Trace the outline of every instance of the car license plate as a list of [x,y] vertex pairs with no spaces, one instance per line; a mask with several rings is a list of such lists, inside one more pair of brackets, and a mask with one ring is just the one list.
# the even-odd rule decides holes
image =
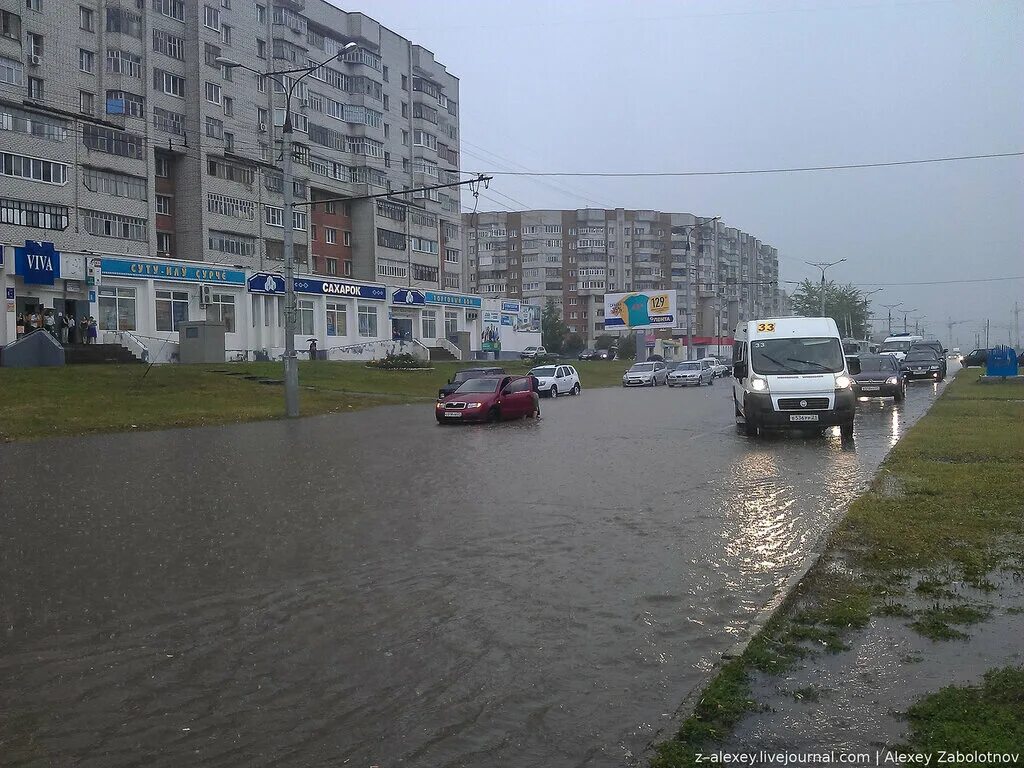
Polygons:
[[880,391],[880,387],[878,386],[863,386],[861,387],[862,391]]
[[816,414],[794,414],[790,415],[790,422],[815,422],[819,420],[819,416]]
[[445,418],[462,418],[462,412],[445,411]]

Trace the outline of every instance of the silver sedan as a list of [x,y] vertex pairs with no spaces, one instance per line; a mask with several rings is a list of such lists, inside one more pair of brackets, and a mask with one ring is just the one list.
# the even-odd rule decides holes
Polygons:
[[705,361],[686,361],[680,363],[668,377],[668,383],[669,387],[680,386],[699,386],[703,384],[713,385],[715,376],[714,369]]

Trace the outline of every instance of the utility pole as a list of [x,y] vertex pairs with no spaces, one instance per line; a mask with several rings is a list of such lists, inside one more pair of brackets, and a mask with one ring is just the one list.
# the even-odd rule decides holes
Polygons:
[[990,349],[990,320],[986,319],[985,337],[986,339],[986,349]]
[[1020,321],[1020,310],[1018,302],[1015,301],[1014,310],[1015,332],[1015,346],[1019,357],[1021,352]]
[[898,309],[901,305],[901,303],[897,303],[895,304],[886,304],[880,305],[888,309],[888,316],[887,335],[890,336],[892,335],[892,313],[893,309]]
[[820,290],[821,300],[821,317],[825,317],[825,301],[826,279],[826,270],[847,260],[844,258],[834,262],[829,263],[819,262],[804,262],[807,264],[820,270],[821,272]]

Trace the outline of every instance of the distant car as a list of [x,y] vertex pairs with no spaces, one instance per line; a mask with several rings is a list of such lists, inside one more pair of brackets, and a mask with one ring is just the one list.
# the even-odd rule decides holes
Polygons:
[[955,347],[947,354],[947,358],[950,359],[962,360],[963,356],[959,347]]
[[636,386],[656,386],[667,383],[668,373],[666,364],[660,360],[654,362],[636,363],[630,367],[622,377],[622,383],[623,387]]
[[913,343],[911,347],[911,352],[921,349],[930,349],[935,352],[940,361],[942,374],[941,378],[944,379],[947,374],[947,365],[945,356],[948,349],[943,347],[941,342],[937,340],[920,340]]
[[697,361],[685,361],[680,363],[668,377],[667,382],[670,387],[699,386],[705,384],[712,386],[716,377],[711,362],[705,359]]
[[937,381],[944,378],[945,360],[935,353],[933,349],[927,348],[911,349],[900,363],[901,369],[908,380],[919,379],[932,379]]
[[972,367],[985,366],[987,362],[988,350],[986,349],[975,349],[963,357],[961,361],[963,367]]
[[560,395],[569,394],[578,395],[582,389],[578,373],[572,365],[561,364],[536,367],[529,372],[538,379],[538,388],[541,394],[556,398]]
[[578,353],[577,358],[582,361],[585,360],[590,360],[597,359],[598,350],[592,349],[585,349]]
[[455,392],[462,383],[471,379],[485,377],[507,375],[507,371],[501,367],[478,367],[476,368],[468,368],[457,371],[447,384],[443,386],[439,389],[438,399],[441,399]]
[[437,401],[435,408],[435,416],[438,423],[495,421],[531,416],[535,413],[531,382],[528,376],[503,376],[471,379],[461,384],[455,392]]
[[731,372],[731,368],[723,363],[718,357],[710,356],[702,359],[708,363],[713,373],[716,378],[723,377],[727,375]]
[[905,399],[907,387],[906,378],[894,356],[890,354],[882,355],[864,355],[858,357],[860,369],[860,373],[852,375],[855,395],[865,397],[892,397],[895,402],[901,402]]
[[601,360],[612,360],[616,359],[617,351],[614,347],[610,349],[597,350],[594,359]]
[[520,359],[527,360],[536,359],[547,355],[547,350],[542,346],[528,346],[521,352]]

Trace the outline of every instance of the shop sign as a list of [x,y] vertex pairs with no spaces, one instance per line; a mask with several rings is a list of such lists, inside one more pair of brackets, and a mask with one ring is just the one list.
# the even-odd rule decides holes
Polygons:
[[520,305],[518,301],[503,301],[501,307],[501,311],[514,314],[518,314],[520,310]]
[[278,274],[260,273],[256,273],[248,278],[247,285],[247,291],[251,293],[258,293],[276,295],[285,293],[285,282],[283,276]]
[[482,305],[482,300],[480,297],[443,293],[431,291],[425,291],[425,302],[428,304],[436,304],[452,306],[469,307],[480,309]]
[[6,300],[15,300],[16,296],[15,295],[15,289],[12,287],[6,287]]
[[24,248],[15,247],[15,274],[22,276],[24,284],[45,285],[53,286],[55,278],[60,277],[60,252],[56,251],[52,242],[32,241],[26,239]]
[[501,325],[508,327],[515,327],[515,316],[508,314],[501,314]]
[[203,266],[109,258],[102,258],[100,262],[101,270],[104,276],[117,276],[137,278],[147,278],[193,282],[238,285],[246,284],[245,272],[213,266]]
[[402,288],[393,292],[392,297],[392,303],[396,305],[421,305],[425,304],[425,296],[422,290],[411,288]]
[[387,300],[387,289],[381,285],[362,285],[338,281],[302,278],[295,278],[294,283],[295,292],[329,295],[328,296],[352,297],[376,300]]

